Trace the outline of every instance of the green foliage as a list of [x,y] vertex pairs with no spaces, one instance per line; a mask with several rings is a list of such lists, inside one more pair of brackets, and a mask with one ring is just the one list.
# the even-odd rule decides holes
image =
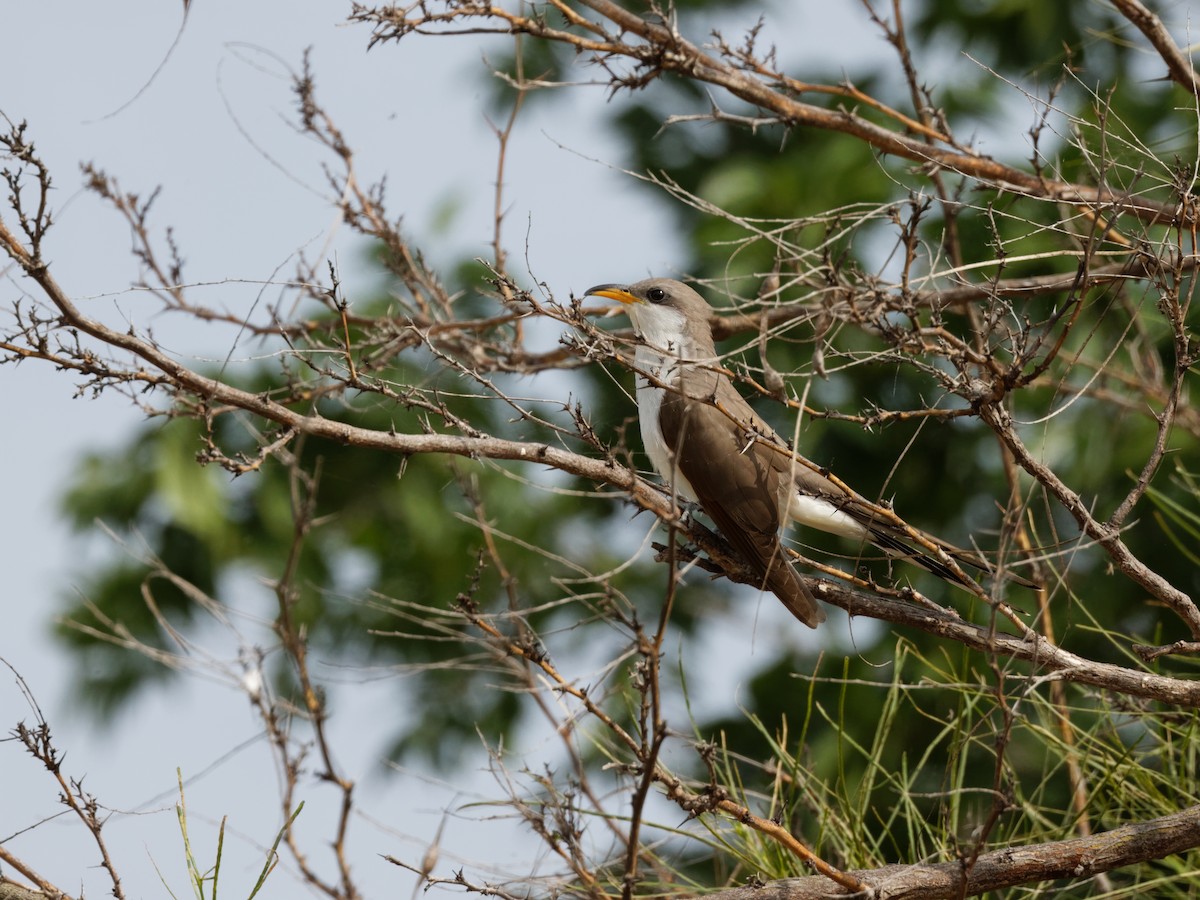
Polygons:
[[1200,568],[1200,512],[1200,478],[1178,462],[1172,479],[1184,498],[1190,499],[1191,505],[1187,505],[1171,497],[1168,493],[1151,488],[1148,495],[1157,508],[1156,520],[1169,539],[1173,548],[1182,558],[1193,566]]
[[[1019,83],[1031,79],[1043,85],[1058,81],[1063,66],[1071,66],[1083,72],[1104,73],[1110,83],[1120,82],[1125,89],[1124,76],[1136,63],[1138,54],[1121,36],[1123,21],[1111,7],[1099,4],[1042,4],[1013,0],[985,3],[965,3],[954,0],[930,0],[916,6],[908,21],[920,48],[962,48],[983,65],[1012,75]],[[998,96],[993,77],[979,68],[974,79],[960,76],[970,73],[970,67],[956,68],[956,79],[939,87],[939,98],[946,96],[949,110],[956,115],[973,107],[965,101],[977,99],[993,100]],[[1086,80],[1095,84],[1095,76]]]
[[[1085,821],[1094,832],[1164,815],[1199,802],[1196,754],[1190,750],[1200,724],[1196,711],[1164,711],[1152,703],[1115,709],[1101,696],[1068,687],[1059,698],[1048,680],[1031,678],[1027,670],[1002,661],[1000,683],[986,660],[938,649],[928,657],[907,637],[898,637],[887,646],[889,661],[856,678],[850,659],[825,658],[818,665],[779,675],[789,683],[790,710],[764,696],[766,683],[755,686],[751,708],[763,710],[742,720],[760,735],[765,752],[759,757],[745,757],[728,745],[723,725],[717,763],[720,783],[739,787],[738,802],[800,834],[821,857],[843,869],[876,868],[898,860],[956,859],[969,852],[985,827],[994,846],[1030,846],[1078,830]],[[764,835],[733,820],[714,817],[705,821],[716,864],[734,868],[694,877],[727,885],[755,877],[774,880],[797,875],[794,859]],[[1189,896],[1190,881],[1175,861],[1169,860],[1109,876],[1118,889],[1160,883],[1164,896]],[[1081,802],[1073,799],[1069,766],[1079,767],[1089,787]],[[1086,896],[1087,884],[1074,888]]]
[[[214,862],[210,868],[202,869],[194,850],[188,828],[188,818],[181,771],[177,770],[180,800],[175,809],[182,839],[188,878],[195,900],[216,899],[220,882],[222,856],[224,845],[226,819],[222,818],[219,829]],[[300,803],[287,822],[276,835],[272,845],[268,851],[262,868],[255,883],[246,895],[247,900],[252,900],[259,893],[279,861],[278,848],[288,829],[293,825],[303,809],[304,804]],[[175,898],[160,870],[160,879],[170,895]]]

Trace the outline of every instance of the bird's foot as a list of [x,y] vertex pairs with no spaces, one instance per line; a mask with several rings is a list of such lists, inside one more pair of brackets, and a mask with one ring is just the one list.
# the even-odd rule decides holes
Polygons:
[[701,507],[697,502],[680,500],[676,497],[676,503],[679,510],[680,519],[685,526],[690,527],[695,520],[697,515],[701,512]]

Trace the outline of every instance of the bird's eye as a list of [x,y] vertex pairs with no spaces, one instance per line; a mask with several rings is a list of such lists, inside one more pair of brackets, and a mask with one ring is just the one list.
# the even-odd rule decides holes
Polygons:
[[652,288],[647,293],[648,300],[653,303],[660,303],[664,301],[666,297],[666,292],[660,288]]

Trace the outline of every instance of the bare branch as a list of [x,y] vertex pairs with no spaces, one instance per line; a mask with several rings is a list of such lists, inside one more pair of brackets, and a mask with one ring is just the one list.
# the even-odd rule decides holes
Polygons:
[[[889,866],[872,870],[854,870],[851,874],[879,896],[894,900],[946,900],[983,894],[1001,888],[1040,881],[1083,879],[1141,862],[1167,857],[1200,846],[1200,807],[1191,807],[1176,813],[1144,822],[1133,823],[1087,837],[1023,847],[1011,847],[982,854],[966,872],[959,862],[906,866]],[[832,893],[824,878],[809,877],[705,894],[709,900],[813,900],[841,895]]]

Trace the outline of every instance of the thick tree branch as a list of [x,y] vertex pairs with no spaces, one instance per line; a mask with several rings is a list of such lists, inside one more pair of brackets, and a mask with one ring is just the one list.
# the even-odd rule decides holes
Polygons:
[[817,596],[844,609],[852,615],[863,615],[918,629],[962,644],[976,650],[1030,663],[1035,670],[1064,680],[1189,708],[1200,708],[1200,681],[1180,679],[1086,659],[1068,651],[1031,631],[1021,636],[1000,633],[989,627],[963,620],[951,612],[918,605],[900,598],[854,591],[823,581],[809,581]]
[[[870,870],[855,870],[847,872],[873,889],[878,900],[954,900],[1008,887],[1042,881],[1087,879],[1104,872],[1181,853],[1200,846],[1200,807],[1194,806],[1173,814],[1070,840],[1001,849],[982,854],[967,872],[960,862],[908,866],[896,865]],[[814,900],[847,895],[832,888],[825,877],[813,876],[704,894],[704,900]]]

